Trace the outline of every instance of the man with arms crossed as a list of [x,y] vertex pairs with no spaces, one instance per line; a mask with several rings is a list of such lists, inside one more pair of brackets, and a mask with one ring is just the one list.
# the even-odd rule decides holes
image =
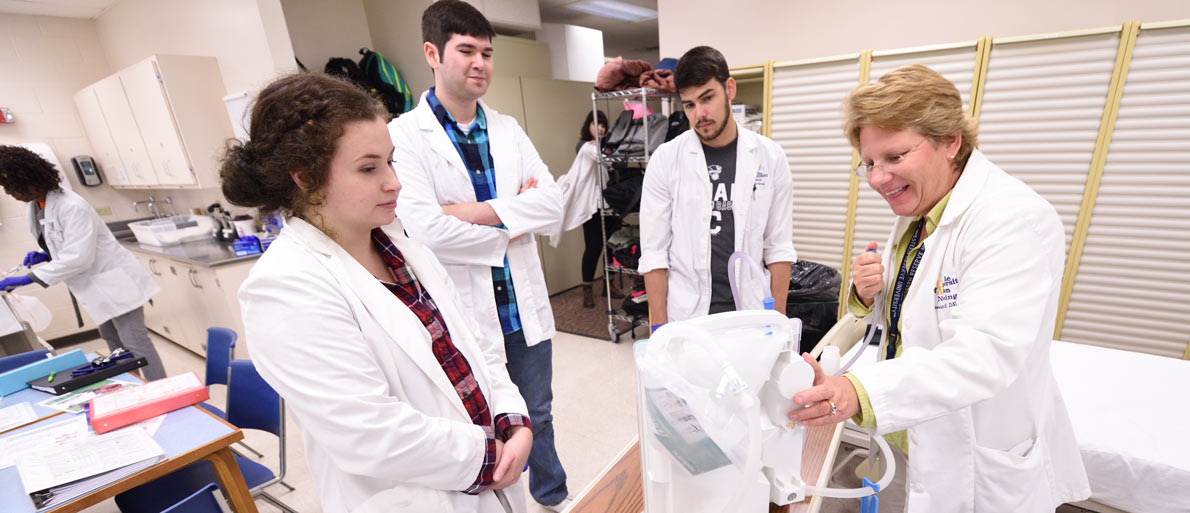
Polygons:
[[496,35],[487,19],[471,5],[458,0],[443,0],[430,5],[422,15],[425,60],[434,71],[435,86],[425,92],[416,108],[390,123],[389,128],[395,148],[394,167],[404,189],[398,198],[397,213],[410,237],[428,246],[440,260],[458,290],[465,307],[472,311],[487,346],[485,351],[505,361],[510,376],[527,402],[534,437],[529,459],[530,490],[535,500],[551,509],[567,506],[566,476],[556,453],[551,411],[552,347],[554,320],[533,233],[545,234],[562,217],[562,194],[526,134],[511,116],[499,114],[480,100],[492,80],[493,66],[491,38]]

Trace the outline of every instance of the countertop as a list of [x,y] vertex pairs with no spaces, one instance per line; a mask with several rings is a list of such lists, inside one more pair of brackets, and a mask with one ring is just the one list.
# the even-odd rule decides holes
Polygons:
[[215,267],[243,262],[250,262],[261,256],[258,254],[240,257],[236,257],[231,243],[219,242],[213,239],[191,242],[187,242],[171,246],[156,246],[139,243],[134,239],[119,238],[119,242],[129,250],[149,255],[162,256],[195,265],[207,267]]

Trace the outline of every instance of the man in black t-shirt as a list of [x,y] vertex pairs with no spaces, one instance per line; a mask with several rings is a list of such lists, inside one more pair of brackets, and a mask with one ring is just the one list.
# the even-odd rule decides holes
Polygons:
[[737,267],[739,302],[741,309],[760,309],[762,298],[771,294],[777,310],[784,312],[791,264],[797,259],[792,243],[792,181],[785,154],[774,141],[738,126],[731,115],[731,104],[737,89],[720,52],[704,46],[691,49],[680,59],[675,74],[675,84],[693,129],[662,145],[651,158],[645,175],[641,203],[641,257],[638,269],[644,276],[653,326],[736,309],[737,302],[729,283],[728,260],[734,252],[743,252],[768,269],[764,276],[755,276],[747,266]]

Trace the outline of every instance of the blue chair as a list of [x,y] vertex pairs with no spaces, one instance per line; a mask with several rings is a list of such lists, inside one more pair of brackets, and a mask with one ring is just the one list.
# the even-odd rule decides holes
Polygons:
[[[254,498],[260,498],[288,513],[297,512],[263,489],[273,484],[280,484],[292,491],[293,487],[282,481],[286,471],[285,415],[282,399],[257,373],[250,360],[229,361],[228,421],[243,429],[256,429],[270,432],[279,437],[279,468],[276,474],[264,465],[237,455],[235,460]],[[114,500],[122,513],[159,513],[217,479],[209,462],[201,461],[118,495]]]
[[51,352],[43,349],[20,353],[3,357],[0,357],[0,373],[15,369],[45,359]]
[[[205,383],[208,389],[213,385],[228,385],[228,373],[229,363],[233,358],[233,353],[237,337],[236,332],[230,329],[219,327],[209,327],[207,331],[206,354]],[[226,420],[226,413],[218,407],[206,402],[197,405],[218,417]],[[262,458],[263,454],[240,441],[239,445],[256,455],[257,458]]]
[[223,513],[223,508],[218,497],[221,493],[219,487],[214,483],[209,483],[198,491],[166,509],[160,513]]

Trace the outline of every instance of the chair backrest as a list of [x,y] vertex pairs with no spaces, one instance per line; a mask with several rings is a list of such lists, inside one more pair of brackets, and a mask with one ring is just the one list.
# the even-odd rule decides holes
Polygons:
[[30,351],[7,356],[0,358],[0,372],[6,372],[38,361],[46,358],[51,352],[43,349],[41,350]]
[[214,384],[228,385],[228,367],[237,338],[236,332],[227,328],[217,327],[209,327],[207,331],[207,340],[205,382],[208,387]]
[[242,429],[256,429],[270,432],[282,438],[282,425],[283,419],[281,398],[277,393],[259,374],[250,360],[236,360],[229,362],[230,372],[228,391],[227,421]]
[[196,492],[161,512],[162,513],[222,513],[223,510],[216,495],[221,493],[219,487],[214,483],[210,483]]

